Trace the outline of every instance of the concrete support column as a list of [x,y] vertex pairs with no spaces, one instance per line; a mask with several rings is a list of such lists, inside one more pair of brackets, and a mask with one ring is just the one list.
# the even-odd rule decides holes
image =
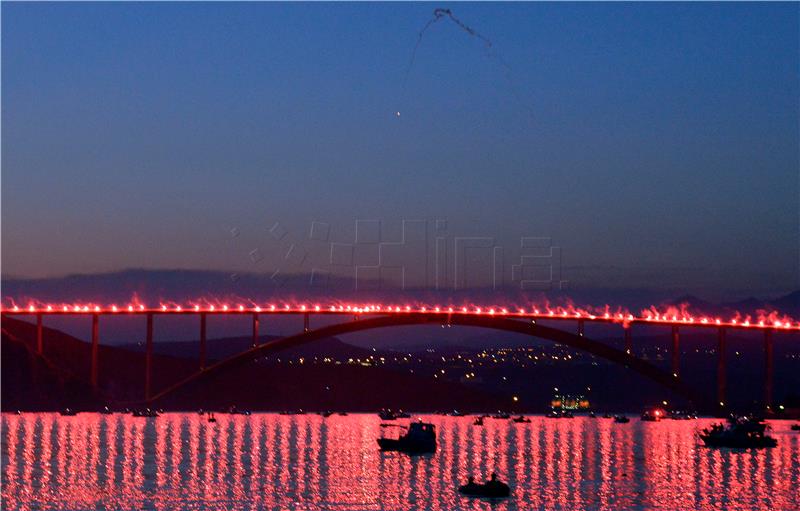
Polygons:
[[43,315],[40,313],[36,315],[37,324],[36,322],[36,351],[39,356],[43,355]]
[[628,325],[624,327],[624,337],[625,351],[629,354],[633,354],[632,333],[631,328],[632,330],[632,325]]
[[206,314],[201,312],[200,317],[200,335],[199,358],[199,366],[200,370],[204,370],[206,366]]
[[765,363],[764,401],[766,410],[771,410],[773,395],[773,380],[774,372],[773,361],[774,357],[773,350],[773,337],[771,329],[766,329],[764,333]]
[[256,347],[259,343],[259,316],[257,312],[252,315],[252,347]]
[[726,332],[724,328],[718,328],[717,361],[717,398],[719,406],[725,406],[726,398]]
[[90,375],[91,386],[95,389],[97,389],[99,380],[98,379],[98,367],[99,359],[98,361],[99,351],[99,314],[92,314],[91,354]]
[[680,374],[680,352],[679,333],[679,329],[677,325],[672,325],[672,336],[671,359],[671,367],[673,375],[677,378]]
[[153,313],[148,313],[146,317],[146,333],[145,356],[145,386],[144,390],[145,400],[149,400],[151,393],[152,360],[153,350]]

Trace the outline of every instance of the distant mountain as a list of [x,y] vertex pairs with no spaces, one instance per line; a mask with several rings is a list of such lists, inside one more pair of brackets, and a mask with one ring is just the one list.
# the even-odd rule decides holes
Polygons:
[[769,302],[771,306],[780,311],[791,315],[795,317],[800,316],[800,290],[798,290],[776,299]]

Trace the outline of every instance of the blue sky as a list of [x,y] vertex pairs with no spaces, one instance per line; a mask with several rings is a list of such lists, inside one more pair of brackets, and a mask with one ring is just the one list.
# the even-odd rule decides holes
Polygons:
[[[404,218],[447,219],[450,236],[490,236],[505,247],[517,247],[521,236],[545,236],[561,247],[575,285],[667,286],[714,294],[787,291],[800,285],[798,267],[798,3],[724,3],[446,4],[460,20],[493,42],[490,56],[481,41],[444,19],[428,28],[407,74],[417,34],[439,4],[93,3],[2,3],[2,255],[3,275],[47,276],[135,267],[271,271],[280,264],[281,250],[270,250],[268,230],[277,222],[302,239],[314,220],[331,225],[331,239],[351,242],[356,219],[381,219],[391,239]],[[256,265],[248,254],[259,246],[265,255]]]

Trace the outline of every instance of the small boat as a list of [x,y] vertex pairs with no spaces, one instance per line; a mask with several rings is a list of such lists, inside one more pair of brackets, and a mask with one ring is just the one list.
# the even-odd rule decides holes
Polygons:
[[137,417],[158,417],[160,413],[156,410],[152,410],[149,408],[144,409],[136,409],[132,411],[132,416]]
[[334,414],[333,413],[333,412],[329,410],[327,410],[319,413],[324,418],[326,418]]
[[61,416],[75,416],[79,413],[78,412],[68,407],[59,412]]
[[240,410],[234,405],[233,405],[228,408],[227,413],[235,415],[244,415],[248,416],[252,413],[248,410]]
[[776,439],[765,434],[768,425],[759,419],[745,418],[731,418],[727,427],[720,424],[714,424],[710,429],[705,427],[699,436],[707,447],[750,448],[759,448],[774,447],[778,444]]
[[641,416],[641,420],[647,422],[657,422],[661,420],[662,412],[659,410],[645,410]]
[[402,410],[399,410],[395,415],[396,418],[401,419],[406,419],[411,418],[411,414]]
[[397,414],[391,410],[389,409],[383,409],[378,412],[378,415],[381,420],[388,421],[394,420],[397,418]]
[[205,414],[206,413],[203,409],[199,409],[197,412],[197,414],[201,416]]
[[606,412],[603,416],[604,419],[610,419],[614,417],[611,414],[607,413]]
[[590,413],[589,411],[588,417],[591,418],[596,418],[596,416],[595,412],[591,411]]
[[338,414],[336,415],[342,416],[346,416],[349,414],[346,412],[338,412]]
[[455,417],[462,417],[466,415],[465,413],[454,409],[449,415]]
[[501,419],[505,420],[510,418],[510,414],[505,412],[502,412],[498,411],[497,414],[493,415],[492,418],[497,419]]
[[103,415],[112,415],[113,413],[108,406],[104,406],[103,409],[101,409],[100,413]]
[[800,431],[800,424],[793,424],[790,429],[793,431]]
[[422,454],[435,452],[437,447],[436,439],[435,426],[429,423],[425,423],[421,422],[412,423],[407,427],[390,424],[380,426],[385,427],[398,427],[406,429],[406,433],[397,439],[382,437],[377,440],[381,450],[386,451],[394,451],[403,452],[409,454]]
[[207,422],[212,423],[216,423],[217,421],[216,417],[214,416],[213,412],[209,412],[207,420]]
[[459,487],[459,492],[464,495],[472,497],[497,498],[502,498],[510,496],[510,487],[506,484],[496,479],[496,474],[493,473],[490,480],[482,484],[475,483],[473,478],[470,476],[468,483]]
[[617,423],[629,423],[631,419],[624,415],[617,415],[615,416],[614,417],[614,422]]
[[512,419],[514,423],[530,423],[531,421],[530,419],[521,415],[517,417],[515,417]]
[[484,424],[483,418],[484,417],[480,416],[474,419],[473,425],[478,426],[483,426]]

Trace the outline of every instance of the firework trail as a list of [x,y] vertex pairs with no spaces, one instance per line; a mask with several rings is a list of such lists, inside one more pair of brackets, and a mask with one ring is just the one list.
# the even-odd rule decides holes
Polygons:
[[[443,19],[451,21],[470,36],[478,39],[482,41],[485,47],[487,57],[498,63],[503,69],[505,78],[510,88],[512,93],[518,102],[524,106],[531,116],[533,116],[533,109],[524,103],[516,87],[512,74],[512,68],[494,48],[491,40],[464,23],[454,15],[450,9],[438,8],[433,11],[433,17],[429,19],[420,31],[409,61],[403,81],[402,88],[404,97],[407,87],[407,82],[414,65],[417,53],[425,34],[431,26]],[[398,110],[395,115],[400,116],[400,112]]]

